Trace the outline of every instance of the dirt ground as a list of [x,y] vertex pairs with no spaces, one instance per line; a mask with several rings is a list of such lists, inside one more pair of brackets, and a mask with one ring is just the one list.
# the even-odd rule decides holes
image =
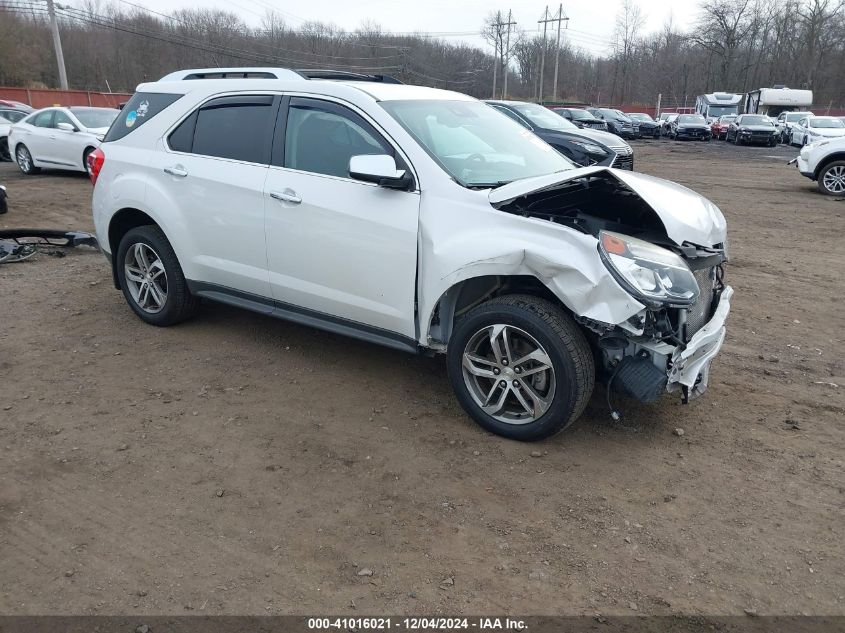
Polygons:
[[[61,259],[40,254],[30,262],[0,267],[0,614],[673,614],[845,614],[845,475],[845,383],[843,325],[845,202],[824,197],[786,161],[796,150],[643,141],[636,143],[636,169],[682,182],[714,200],[728,217],[732,258],[726,277],[736,291],[726,344],[714,367],[710,393],[686,407],[668,395],[655,407],[624,402],[624,423],[613,424],[598,391],[581,422],[544,444],[519,444],[487,434],[471,423],[452,397],[442,359],[418,358],[219,305],[207,304],[195,320],[171,329],[144,326],[112,286],[105,258],[83,248]],[[6,162],[0,166],[0,181],[9,186],[10,208],[0,225],[91,229],[90,184],[83,175],[51,174],[25,178]]]

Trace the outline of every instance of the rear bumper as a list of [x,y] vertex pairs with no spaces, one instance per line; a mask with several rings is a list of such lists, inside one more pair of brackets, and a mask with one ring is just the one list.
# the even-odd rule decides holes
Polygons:
[[707,390],[708,384],[710,364],[713,359],[720,351],[726,335],[725,323],[730,311],[730,301],[734,292],[731,286],[726,286],[722,292],[713,316],[691,339],[684,349],[677,348],[672,356],[672,365],[668,375],[667,391],[673,391],[686,386],[690,399],[700,396]]

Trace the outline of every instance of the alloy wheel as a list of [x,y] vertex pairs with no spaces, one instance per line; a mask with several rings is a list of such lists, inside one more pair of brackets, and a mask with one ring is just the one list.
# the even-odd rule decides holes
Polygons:
[[21,146],[17,148],[16,156],[17,162],[22,172],[27,173],[31,170],[32,166],[32,160],[30,155],[28,151],[25,146]]
[[152,247],[145,243],[137,242],[127,249],[124,261],[124,274],[128,290],[136,304],[144,311],[153,314],[160,312],[166,304],[168,288],[167,275],[162,260]]
[[482,411],[498,421],[509,424],[528,424],[542,417],[552,404],[555,396],[556,384],[555,373],[550,356],[540,343],[526,331],[511,325],[495,324],[480,329],[470,338],[465,347],[462,360],[463,379],[470,394]]
[[835,194],[841,194],[845,193],[845,166],[841,165],[837,165],[827,170],[823,177],[823,185],[826,190]]

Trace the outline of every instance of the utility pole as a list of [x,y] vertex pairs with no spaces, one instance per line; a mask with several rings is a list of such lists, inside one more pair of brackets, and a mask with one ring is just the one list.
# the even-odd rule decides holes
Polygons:
[[559,62],[560,43],[561,31],[561,25],[563,21],[567,21],[567,28],[569,18],[564,15],[563,8],[561,2],[557,16],[557,38],[555,50],[555,63],[553,89],[553,100],[557,101],[558,99],[557,93]]
[[544,69],[546,45],[547,28],[548,22],[553,21],[550,19],[548,6],[547,4],[542,18],[538,22],[538,24],[543,24],[543,33],[541,53],[539,79],[538,96],[538,100],[542,105],[543,95],[543,87]]
[[511,27],[516,25],[516,22],[512,20],[512,11],[509,9],[508,16],[508,20],[505,24],[507,28],[506,44],[503,53],[503,87],[502,98],[507,99],[507,88],[510,50],[510,39]]
[[497,11],[496,16],[496,22],[492,25],[494,29],[493,35],[494,37],[494,57],[493,80],[493,84],[491,98],[495,100],[496,96],[497,74],[499,64],[498,59],[500,45],[502,20],[500,11]]
[[52,36],[55,52],[58,68],[60,87],[64,90],[68,90],[68,85],[65,64],[58,27],[53,0],[46,0],[51,26]]

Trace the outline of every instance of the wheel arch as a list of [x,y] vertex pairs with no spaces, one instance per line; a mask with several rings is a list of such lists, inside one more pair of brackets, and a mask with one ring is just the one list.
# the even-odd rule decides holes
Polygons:
[[126,233],[132,229],[141,226],[155,225],[164,230],[152,217],[143,211],[136,208],[127,207],[119,210],[111,217],[108,228],[108,240],[110,252],[112,253],[112,272],[115,288],[120,289],[120,286],[117,273],[117,251],[121,240]]
[[438,299],[425,326],[428,344],[435,348],[447,345],[453,331],[455,320],[465,313],[486,300],[496,297],[514,294],[531,295],[549,300],[571,314],[571,310],[537,277],[530,275],[507,275],[487,274],[467,278],[453,284]]
[[819,176],[824,169],[828,165],[832,162],[843,160],[845,160],[845,151],[841,151],[835,152],[827,156],[820,160],[814,171],[814,180],[817,180]]

